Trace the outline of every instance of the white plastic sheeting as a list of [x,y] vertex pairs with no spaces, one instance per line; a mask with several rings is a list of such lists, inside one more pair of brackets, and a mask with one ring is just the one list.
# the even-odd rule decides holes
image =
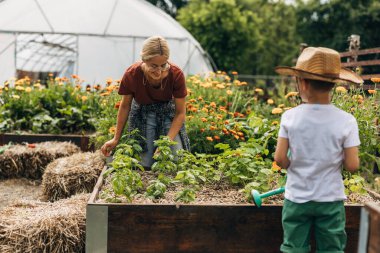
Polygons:
[[172,18],[158,8],[143,0],[5,0],[0,3],[0,83],[14,76],[17,70],[37,72],[54,72],[63,77],[75,73],[88,82],[101,82],[108,78],[120,79],[127,66],[140,59],[141,44],[145,39],[153,35],[161,35],[167,39],[171,50],[170,60],[181,67],[187,75],[206,72],[213,70],[209,59],[197,41],[179,24]]

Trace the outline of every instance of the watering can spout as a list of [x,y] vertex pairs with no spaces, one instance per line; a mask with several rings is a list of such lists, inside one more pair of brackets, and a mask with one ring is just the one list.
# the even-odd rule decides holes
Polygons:
[[275,195],[283,193],[285,191],[285,187],[281,187],[276,189],[275,189],[271,191],[261,194],[256,190],[252,190],[251,193],[254,202],[257,207],[261,207],[263,197],[264,198],[266,198]]

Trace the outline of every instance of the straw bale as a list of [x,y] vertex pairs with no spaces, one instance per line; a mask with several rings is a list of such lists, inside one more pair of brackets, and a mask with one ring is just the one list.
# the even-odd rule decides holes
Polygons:
[[94,153],[88,152],[75,154],[71,156],[57,159],[48,165],[44,173],[42,180],[42,192],[45,198],[50,201],[55,201],[64,198],[66,198],[79,193],[91,193],[105,164],[105,157],[98,151]]
[[27,253],[46,252],[53,253],[74,252],[79,253],[85,251],[85,220],[86,204],[90,194],[80,194],[73,197],[52,203],[48,202],[32,201],[23,201],[8,207],[0,212],[1,219],[0,222],[0,252],[5,253]]
[[80,149],[75,144],[68,142],[43,142],[41,143],[36,143],[34,148],[24,145],[17,144],[12,146],[6,150],[0,156],[0,178],[19,178],[21,177],[33,179],[41,179],[43,173],[47,165],[55,159],[61,157],[68,156],[74,153],[80,152]]

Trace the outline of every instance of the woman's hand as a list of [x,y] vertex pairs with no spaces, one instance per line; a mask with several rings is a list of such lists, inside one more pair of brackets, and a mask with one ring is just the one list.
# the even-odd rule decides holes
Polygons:
[[118,141],[113,138],[113,139],[110,140],[105,143],[104,144],[101,148],[101,152],[106,156],[110,156],[112,150],[117,146],[118,142]]

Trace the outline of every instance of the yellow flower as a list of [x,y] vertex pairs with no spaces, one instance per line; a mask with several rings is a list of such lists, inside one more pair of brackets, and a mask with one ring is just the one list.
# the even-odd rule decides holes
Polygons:
[[271,105],[274,104],[274,100],[272,99],[268,99],[267,102],[267,104]]
[[37,88],[41,87],[41,84],[39,83],[35,83],[33,86]]
[[347,89],[346,88],[342,86],[339,86],[335,88],[335,91],[338,93],[343,93],[341,94],[347,93]]
[[25,90],[25,92],[30,93],[32,90],[32,88],[30,87],[26,87]]
[[286,97],[284,98],[294,97],[292,96],[297,96],[298,94],[298,92],[290,92],[284,96]]
[[220,89],[224,89],[225,87],[225,85],[223,84],[218,84],[217,83],[216,88]]
[[230,90],[228,90],[226,91],[227,95],[232,95],[234,93]]
[[23,91],[26,89],[24,87],[20,86],[16,86],[15,89],[19,91]]
[[244,81],[239,84],[242,86],[247,86],[247,82]]
[[278,125],[280,123],[278,121],[274,121],[270,124],[273,125]]
[[280,114],[284,111],[280,108],[275,108],[272,110],[272,114]]
[[88,98],[87,96],[82,96],[81,98],[84,103]]
[[213,138],[209,136],[208,136],[205,138],[209,141],[213,141]]
[[12,98],[16,99],[20,99],[20,96],[18,95],[12,95]]
[[276,172],[281,170],[281,167],[277,165],[276,161],[275,160],[272,164],[272,171]]
[[368,93],[371,94],[376,94],[377,91],[375,90],[368,90]]
[[257,88],[256,87],[255,92],[260,94],[260,95],[264,94],[264,93],[263,89],[259,88]]
[[280,108],[284,108],[285,106],[285,104],[281,104],[277,106]]
[[109,132],[110,134],[114,134],[116,132],[116,128],[117,127],[113,126],[109,128]]

